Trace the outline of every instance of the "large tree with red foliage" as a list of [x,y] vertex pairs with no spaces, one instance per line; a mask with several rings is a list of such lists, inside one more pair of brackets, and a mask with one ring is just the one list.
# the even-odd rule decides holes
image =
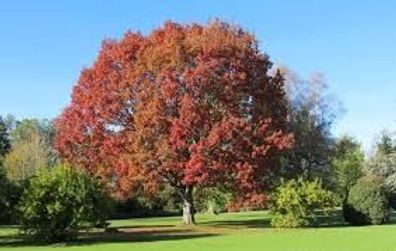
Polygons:
[[280,74],[270,75],[271,63],[266,55],[260,52],[255,37],[239,27],[216,21],[205,26],[197,25],[182,25],[170,22],[146,36],[139,33],[128,32],[121,40],[106,40],[93,66],[82,71],[78,82],[73,91],[71,104],[66,108],[57,121],[56,147],[63,159],[108,179],[118,195],[127,196],[135,186],[143,184],[146,189],[155,190],[159,184],[166,182],[176,189],[183,200],[184,223],[194,223],[193,188],[198,185],[211,186],[222,184],[232,187],[240,198],[255,197],[268,187],[267,178],[273,169],[279,153],[290,146],[293,137],[283,131],[287,114],[283,80]]

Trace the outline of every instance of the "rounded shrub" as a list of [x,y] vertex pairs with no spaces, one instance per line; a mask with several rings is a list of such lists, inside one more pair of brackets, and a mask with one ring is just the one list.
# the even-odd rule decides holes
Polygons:
[[318,180],[312,181],[306,181],[301,178],[297,180],[291,180],[281,185],[277,190],[274,196],[274,201],[272,211],[273,216],[271,220],[271,226],[278,228],[293,228],[309,226],[315,221],[315,210],[321,210],[324,212],[328,212],[332,210],[336,204],[336,200],[333,193],[322,188],[321,184]]
[[70,240],[76,237],[79,230],[93,226],[105,226],[105,215],[107,211],[108,200],[103,185],[96,179],[77,169],[65,166],[58,166],[49,171],[43,171],[38,176],[31,179],[29,187],[26,189],[18,206],[20,214],[20,221],[22,233],[41,241],[54,242]]
[[356,225],[374,224],[376,225],[384,223],[388,219],[389,215],[389,206],[387,197],[384,189],[380,181],[374,178],[370,177],[365,177],[361,179],[350,189],[346,203],[343,206],[343,212],[345,220],[351,224]]

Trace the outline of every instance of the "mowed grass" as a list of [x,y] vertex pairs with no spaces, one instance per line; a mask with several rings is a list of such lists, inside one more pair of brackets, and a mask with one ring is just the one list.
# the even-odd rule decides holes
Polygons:
[[323,250],[370,251],[379,251],[396,250],[396,225],[390,224],[378,226],[350,227],[339,221],[338,215],[332,218],[333,225],[326,225],[322,219],[322,224],[315,228],[282,230],[270,229],[269,224],[270,216],[265,212],[255,212],[251,213],[239,213],[215,215],[197,215],[198,226],[187,227],[180,225],[180,217],[150,218],[111,221],[111,226],[119,229],[119,233],[104,233],[96,231],[83,234],[80,240],[76,242],[51,245],[46,245],[23,242],[17,238],[17,227],[0,227],[0,250],[40,251],[45,250],[86,251],[95,250],[122,251],[127,250],[150,251],[203,251],[207,250],[248,251],[306,250],[319,251]]

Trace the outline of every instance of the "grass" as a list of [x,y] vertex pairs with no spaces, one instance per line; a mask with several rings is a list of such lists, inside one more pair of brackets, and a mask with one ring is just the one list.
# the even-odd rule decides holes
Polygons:
[[279,250],[286,251],[325,251],[329,250],[364,251],[381,251],[396,250],[396,225],[392,224],[377,226],[351,227],[344,224],[337,215],[332,216],[333,225],[326,225],[324,219],[319,219],[318,226],[314,228],[287,230],[278,230],[269,228],[270,216],[265,212],[256,212],[252,213],[243,213],[223,214],[215,216],[211,215],[197,215],[198,226],[188,227],[180,225],[180,217],[150,218],[112,221],[110,226],[119,228],[119,233],[106,234],[99,232],[84,233],[80,240],[75,242],[47,246],[33,243],[26,243],[18,239],[16,227],[0,227],[0,250],[9,251],[42,251],[54,250],[67,251],[89,251],[97,250],[124,251],[128,250],[149,251],[177,251],[214,250],[219,251],[223,250],[232,251],[246,250],[253,251],[257,250],[275,251]]

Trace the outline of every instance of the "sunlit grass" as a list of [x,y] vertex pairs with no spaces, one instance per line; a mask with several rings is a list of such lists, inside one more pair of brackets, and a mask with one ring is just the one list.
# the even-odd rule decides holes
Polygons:
[[[253,212],[249,213],[240,213],[213,215],[197,215],[198,226],[189,227],[183,226],[180,217],[148,218],[111,221],[111,227],[118,228],[119,232],[108,234],[97,232],[84,233],[78,242],[55,245],[55,250],[78,251],[104,250],[117,251],[131,250],[146,251],[172,251],[225,250],[229,251],[246,250],[266,250],[270,251],[299,250],[316,251],[325,250],[370,251],[374,250],[379,251],[396,250],[396,225],[391,224],[379,226],[353,227],[335,222],[333,225],[302,229],[278,230],[269,228],[270,215],[266,212]],[[54,250],[54,245],[47,246],[40,244],[22,242],[16,238],[17,228],[1,227],[0,232],[0,250],[8,250],[43,251]]]

